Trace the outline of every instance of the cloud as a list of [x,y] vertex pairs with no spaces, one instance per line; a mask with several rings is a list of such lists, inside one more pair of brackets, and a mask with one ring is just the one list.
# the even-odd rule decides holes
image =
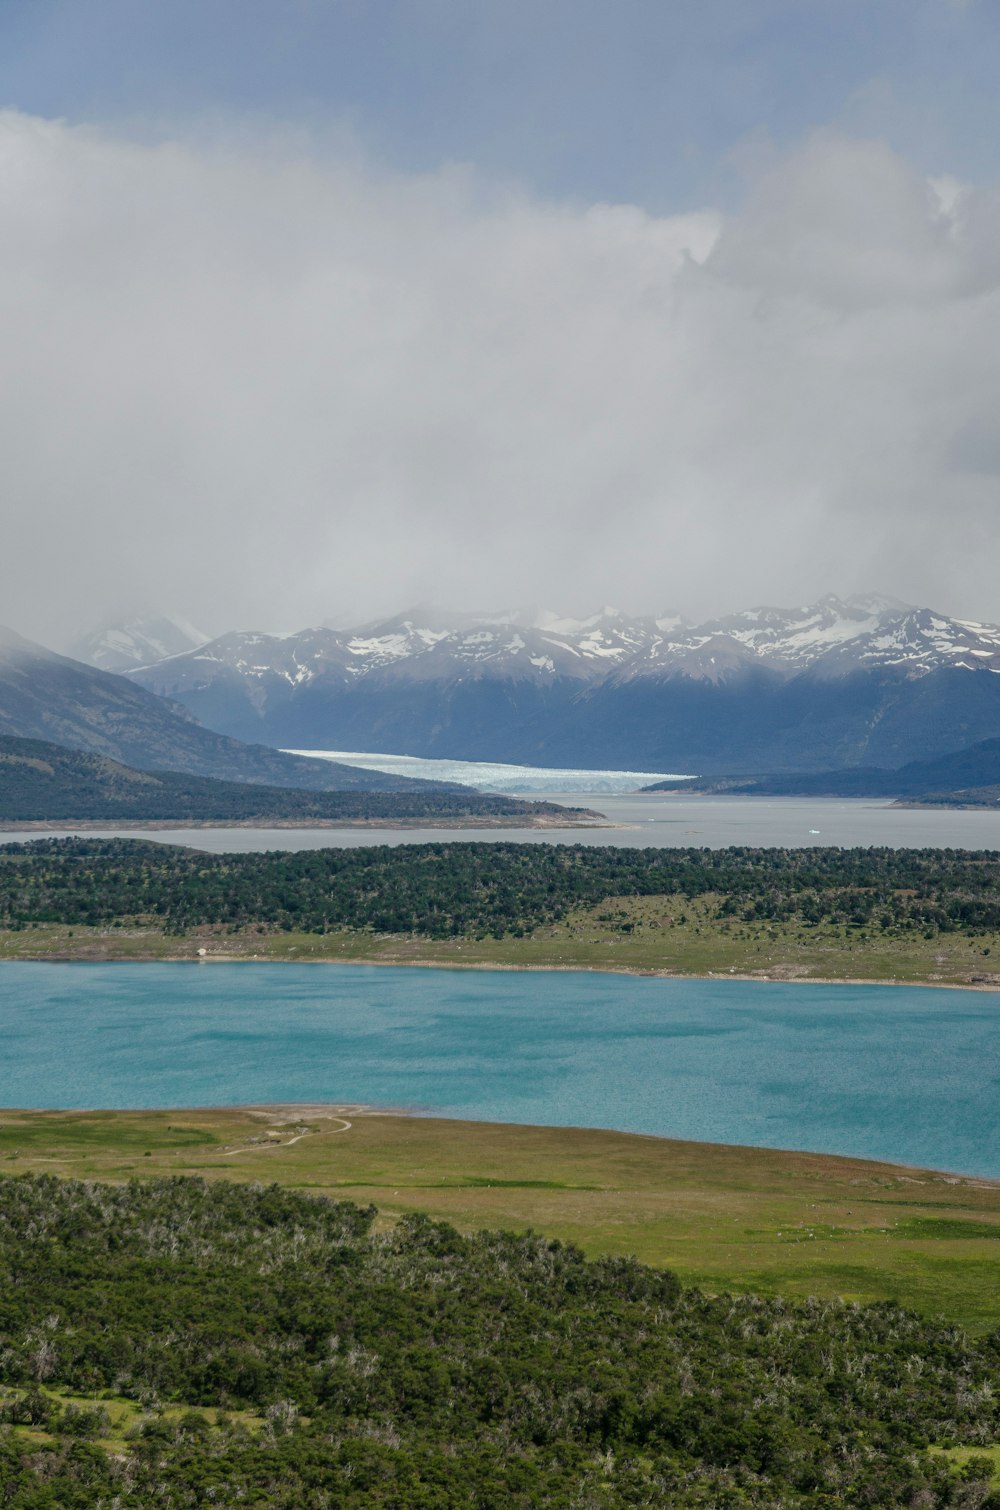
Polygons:
[[142,145],[111,134],[10,113],[0,116],[0,435],[5,481],[2,619],[50,640],[121,605],[156,604],[213,627],[296,627],[331,616],[369,617],[422,598],[464,607],[544,601],[573,610],[610,600],[643,609],[676,604],[692,613],[872,586],[954,610],[1000,616],[992,552],[1000,496],[994,471],[968,461],[1000,408],[996,362],[1000,291],[996,191],[927,181],[881,144],[822,136],[756,167],[742,210],[657,217],[631,206],[551,203],[460,169],[409,178],[295,136]]

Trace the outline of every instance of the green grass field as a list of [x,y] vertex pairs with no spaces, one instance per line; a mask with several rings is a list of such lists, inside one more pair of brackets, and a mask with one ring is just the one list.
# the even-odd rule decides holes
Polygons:
[[697,976],[716,974],[757,975],[775,978],[865,980],[1000,987],[1000,935],[941,934],[929,939],[913,931],[885,934],[847,927],[791,924],[768,926],[712,918],[716,898],[610,898],[522,938],[430,940],[412,936],[343,931],[324,934],[269,932],[261,928],[192,930],[183,936],[167,935],[159,928],[41,925],[0,932],[0,959],[196,959],[202,949],[208,958],[349,961],[479,967],[572,968],[660,972]]
[[589,1254],[626,1253],[675,1270],[684,1280],[707,1289],[896,1300],[929,1315],[944,1315],[980,1333],[1000,1326],[1000,1184],[827,1156],[689,1143],[598,1130],[525,1127],[316,1108],[276,1111],[224,1110],[125,1112],[0,1112],[0,1173],[31,1172],[111,1180],[171,1173],[282,1184],[377,1205],[384,1223],[417,1209],[448,1219],[461,1228],[534,1229],[576,1243]]
[[[211,1407],[192,1407],[188,1405],[158,1405],[154,1413],[136,1401],[102,1391],[98,1394],[81,1395],[50,1387],[40,1390],[43,1396],[54,1408],[71,1406],[82,1411],[101,1410],[106,1418],[101,1429],[92,1439],[96,1445],[108,1451],[118,1453],[127,1451],[137,1430],[153,1418],[174,1424],[192,1414],[210,1426],[218,1423],[223,1413]],[[19,1442],[41,1444],[52,1443],[58,1440],[53,1433],[42,1428],[20,1425],[6,1427]],[[260,1430],[265,1419],[252,1411],[225,1411],[226,1418],[252,1432]],[[0,1408],[22,1398],[27,1394],[26,1389],[0,1386]]]

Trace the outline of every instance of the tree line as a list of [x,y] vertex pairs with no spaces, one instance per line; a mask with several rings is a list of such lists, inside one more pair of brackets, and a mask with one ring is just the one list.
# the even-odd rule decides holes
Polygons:
[[142,841],[95,839],[42,839],[26,845],[0,845],[0,924],[16,928],[35,923],[97,925],[146,921],[173,930],[209,925],[297,930],[366,929],[389,934],[413,933],[436,939],[465,935],[519,936],[611,897],[702,898],[719,919],[919,930],[925,933],[1000,930],[1000,854],[986,851],[811,848],[631,849],[602,846],[451,842],[311,851],[213,855]]

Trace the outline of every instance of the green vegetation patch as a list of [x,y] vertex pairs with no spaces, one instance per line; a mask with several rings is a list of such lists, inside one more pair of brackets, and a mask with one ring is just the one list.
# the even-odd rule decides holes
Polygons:
[[[1000,1488],[1000,1444],[978,1447],[958,1447],[931,1449],[939,1452],[952,1464],[961,1471],[963,1479],[973,1483],[989,1483]],[[980,1504],[991,1502],[979,1500]]]
[[890,1235],[896,1238],[945,1241],[984,1240],[1000,1241],[1000,1221],[989,1222],[949,1217],[909,1217],[896,1224]]
[[[0,1169],[104,1180],[190,1173],[236,1182],[268,1181],[379,1206],[378,1226],[386,1231],[405,1214],[421,1211],[470,1232],[482,1228],[535,1229],[575,1244],[590,1257],[634,1255],[712,1293],[731,1291],[804,1297],[890,1300],[986,1334],[1000,1327],[995,1241],[977,1235],[1000,1221],[1000,1186],[853,1159],[673,1141],[607,1131],[462,1122],[345,1110],[203,1110],[113,1113],[2,1112]],[[955,1221],[967,1236],[942,1240],[939,1227],[907,1229],[913,1217]]]
[[538,1179],[504,1179],[495,1177],[465,1176],[460,1183],[467,1188],[478,1188],[560,1190],[597,1190],[597,1186],[571,1185],[558,1181]]
[[0,1494],[11,1510],[70,1506],[152,1510],[211,1503],[288,1507],[611,1506],[893,1507],[969,1505],[968,1487],[975,1482],[979,1510],[990,1504],[992,1460],[977,1450],[1000,1434],[997,1337],[971,1341],[960,1328],[893,1305],[705,1294],[631,1258],[588,1259],[573,1243],[495,1230],[463,1234],[449,1224],[414,1213],[382,1229],[371,1206],[311,1197],[271,1184],[167,1178],[113,1185],[27,1176],[0,1179],[0,1442]]
[[658,915],[635,918],[626,906],[609,904],[594,917],[610,934],[628,938],[638,926],[657,933],[687,924],[686,903],[711,898],[711,916],[725,928],[753,931],[760,942],[779,926],[794,925],[801,933],[832,926],[866,943],[875,934],[917,933],[930,935],[1000,929],[1000,856],[993,852],[875,849],[623,849],[601,846],[445,843],[313,851],[208,855],[133,840],[43,839],[30,844],[0,846],[0,920],[15,928],[34,923],[98,925],[155,920],[174,930],[206,925],[259,926],[319,933],[343,928],[444,939],[460,936],[520,937],[609,898],[657,897]]
[[[113,1149],[120,1155],[133,1155],[137,1152],[183,1150],[214,1145],[218,1139],[208,1127],[171,1122],[141,1114],[115,1112],[55,1114],[60,1147],[70,1155],[83,1151]],[[52,1146],[53,1125],[22,1118],[11,1120],[0,1110],[0,1158],[14,1154],[28,1158]]]
[[0,1426],[6,1426],[16,1438],[28,1442],[55,1443],[66,1437],[97,1442],[101,1446],[116,1452],[126,1450],[151,1429],[163,1424],[183,1426],[200,1433],[236,1422],[244,1429],[259,1431],[265,1424],[264,1417],[249,1411],[230,1412],[179,1405],[144,1405],[137,1400],[122,1398],[109,1390],[88,1394],[79,1394],[34,1384],[19,1389],[0,1387]]

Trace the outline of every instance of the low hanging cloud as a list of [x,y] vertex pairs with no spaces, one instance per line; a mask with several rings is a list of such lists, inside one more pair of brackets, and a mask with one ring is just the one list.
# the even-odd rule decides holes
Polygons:
[[218,630],[228,627],[294,628],[329,617],[362,620],[420,600],[467,608],[540,603],[578,612],[611,600],[627,608],[708,613],[757,601],[801,601],[825,591],[876,588],[971,615],[1000,617],[993,544],[1000,518],[1000,369],[1000,198],[993,188],[927,181],[883,145],[822,136],[755,166],[741,210],[656,217],[632,206],[547,203],[457,168],[426,177],[391,176],[352,152],[286,137],[148,144],[9,112],[0,116],[0,428],[5,490],[1,621],[54,641],[110,612],[155,604]]

